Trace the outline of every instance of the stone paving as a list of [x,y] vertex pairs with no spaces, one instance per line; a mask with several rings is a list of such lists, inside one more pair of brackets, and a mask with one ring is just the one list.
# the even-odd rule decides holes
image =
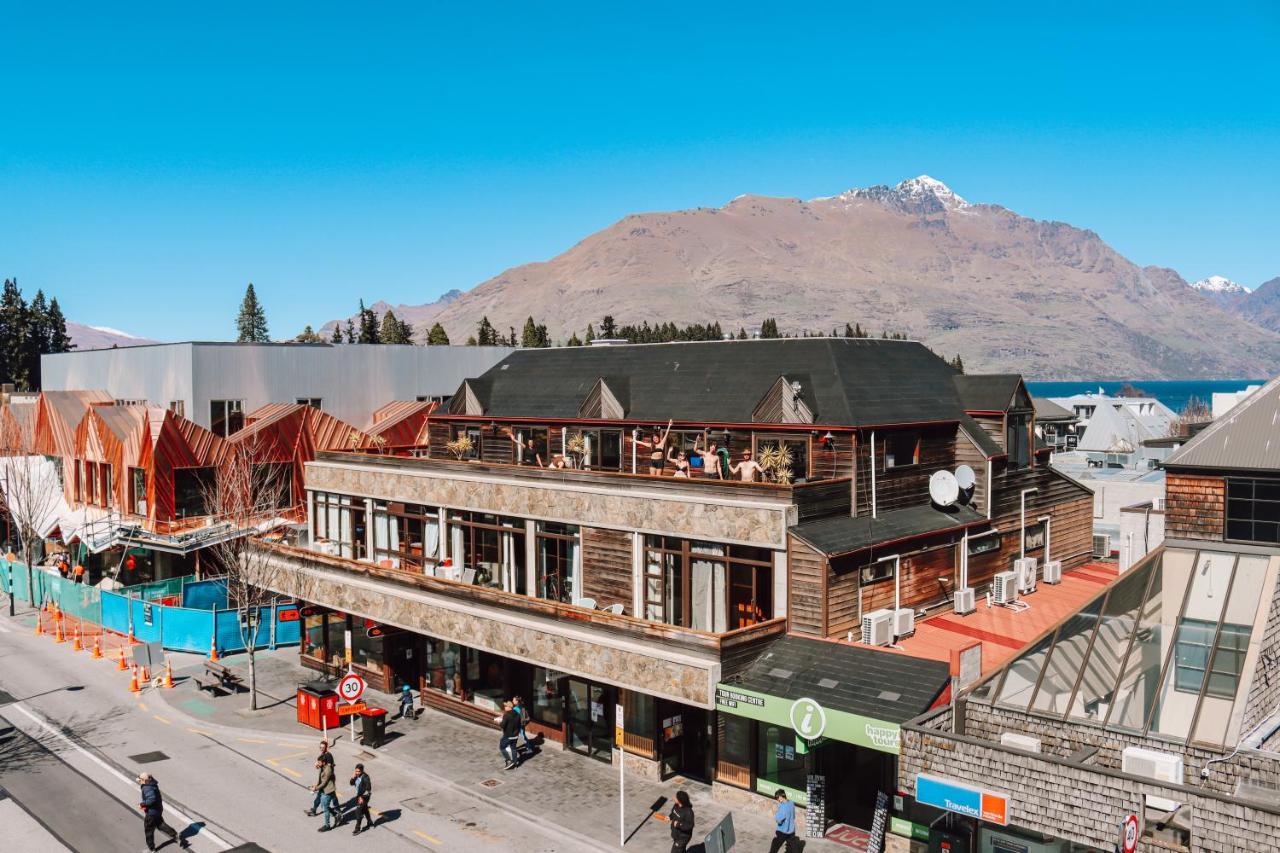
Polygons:
[[[497,732],[431,709],[423,709],[416,721],[390,720],[386,745],[370,753],[437,781],[443,780],[494,808],[513,810],[546,829],[554,827],[576,842],[589,842],[602,849],[619,848],[619,775],[616,767],[549,745],[515,770],[505,772],[497,749]],[[247,695],[213,697],[199,691],[187,676],[200,672],[204,660],[193,655],[174,655],[178,684],[172,691],[158,691],[151,696],[194,718],[244,731],[296,735],[315,731],[296,722],[295,694],[299,684],[315,680],[317,674],[298,666],[296,648],[257,654],[260,710],[249,711]],[[689,791],[697,817],[695,839],[699,839],[732,809],[712,797],[710,785],[676,778],[660,784],[630,773],[626,777],[626,848],[640,850],[668,850],[670,841],[667,823],[650,819],[649,807],[660,797],[667,797],[664,816],[680,786]],[[767,850],[773,835],[772,820],[767,810],[732,808],[738,851]],[[824,840],[808,840],[803,848],[810,853],[833,853],[850,848]],[[395,698],[370,690],[365,700],[395,711]],[[222,661],[239,673],[247,674],[245,656],[236,654]],[[348,737],[346,729],[330,736]],[[701,851],[700,845],[690,845],[690,851]]]

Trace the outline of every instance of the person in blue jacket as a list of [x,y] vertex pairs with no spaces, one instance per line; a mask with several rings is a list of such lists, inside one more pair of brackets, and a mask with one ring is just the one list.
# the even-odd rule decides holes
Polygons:
[[769,853],[776,853],[785,846],[787,853],[794,853],[796,840],[795,825],[796,817],[794,803],[789,800],[784,790],[778,789],[775,795],[778,806],[775,812],[775,836],[770,845]]
[[149,773],[143,773],[136,779],[140,786],[141,800],[139,807],[144,817],[144,835],[148,850],[155,851],[154,834],[157,829],[169,835],[171,839],[176,840],[181,848],[185,849],[189,847],[187,840],[179,836],[176,830],[165,822],[163,816],[163,799],[157,783]]

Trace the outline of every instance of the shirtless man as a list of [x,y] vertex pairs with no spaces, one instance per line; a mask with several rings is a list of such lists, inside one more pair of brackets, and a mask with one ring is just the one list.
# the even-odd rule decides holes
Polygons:
[[761,466],[753,460],[751,450],[743,450],[742,459],[739,463],[732,465],[730,469],[732,473],[737,474],[742,482],[754,482],[758,473],[762,471]]
[[[723,473],[716,440],[703,435],[699,436],[694,447],[694,452],[702,458],[702,469],[705,476],[723,479]],[[700,443],[706,437],[708,442],[705,450],[700,448]]]

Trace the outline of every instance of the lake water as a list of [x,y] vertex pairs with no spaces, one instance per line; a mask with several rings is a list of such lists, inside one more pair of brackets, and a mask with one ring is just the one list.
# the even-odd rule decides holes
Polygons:
[[[1242,380],[1131,381],[1127,383],[1154,397],[1176,412],[1182,411],[1191,397],[1196,397],[1207,405],[1211,405],[1213,392],[1230,392],[1242,390],[1250,385],[1264,385],[1267,379]],[[1105,394],[1114,394],[1127,382],[1121,381],[1027,381],[1027,388],[1034,397],[1066,397],[1081,393],[1098,392],[1100,387]]]

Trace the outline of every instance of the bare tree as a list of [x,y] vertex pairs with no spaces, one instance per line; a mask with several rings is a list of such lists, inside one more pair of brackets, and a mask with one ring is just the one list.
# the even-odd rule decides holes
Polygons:
[[232,444],[228,458],[217,467],[215,477],[201,488],[206,510],[216,523],[227,524],[229,531],[208,548],[213,561],[223,573],[229,607],[239,611],[240,631],[247,653],[251,709],[257,710],[255,642],[262,619],[262,611],[275,603],[289,573],[258,540],[258,535],[283,522],[282,514],[293,509],[291,464],[259,462],[261,447],[251,439]]
[[1212,420],[1212,411],[1209,405],[1196,396],[1192,395],[1183,408],[1170,423],[1169,437],[1190,436],[1193,426],[1205,423]]
[[[55,462],[35,451],[34,418],[24,418],[10,409],[0,412],[0,482],[9,517],[19,538],[21,558],[26,567],[29,593],[34,604],[34,563],[37,557],[37,545],[55,517],[62,494],[62,487]],[[9,612],[11,616],[16,612],[12,577],[10,577]]]

